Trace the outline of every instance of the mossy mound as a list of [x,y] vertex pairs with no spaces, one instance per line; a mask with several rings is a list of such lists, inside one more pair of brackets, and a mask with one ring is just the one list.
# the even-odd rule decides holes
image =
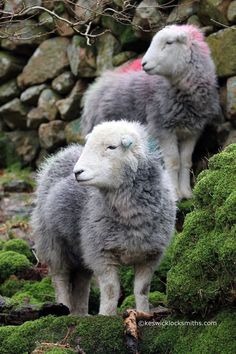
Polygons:
[[28,244],[25,240],[19,239],[14,239],[7,241],[3,246],[3,250],[6,251],[12,251],[25,255],[31,262],[35,262],[35,257],[32,252]]
[[30,304],[42,304],[46,302],[50,302],[51,303],[55,302],[55,292],[53,287],[51,283],[51,280],[48,276],[40,281],[34,282],[32,281],[20,280],[15,277],[11,277],[4,282],[0,287],[0,293],[2,296],[11,297],[14,302],[21,304],[26,302]]
[[209,170],[205,171],[200,174],[194,191],[195,201],[195,210],[186,216],[183,232],[175,238],[173,246],[173,264],[171,269],[168,274],[167,286],[168,294],[168,302],[170,306],[184,313],[200,313],[204,315],[224,305],[230,305],[233,300],[233,295],[235,287],[236,259],[236,245],[235,241],[236,229],[235,221],[236,217],[236,145],[231,145],[224,151],[211,158],[209,162]]
[[236,325],[236,312],[231,310],[223,310],[207,321],[201,319],[197,319],[192,321],[188,318],[170,317],[163,321],[161,326],[146,326],[143,331],[140,351],[142,353],[148,352],[149,354],[164,353],[178,354],[186,353],[197,354],[201,353],[214,354],[218,353],[225,354],[235,353],[236,351],[235,331]]
[[[167,301],[166,294],[156,291],[154,292],[150,292],[149,295],[149,302],[152,307],[156,307],[160,305],[166,305]],[[126,309],[135,308],[135,299],[134,295],[128,295],[122,303],[119,309],[123,313]]]
[[[127,353],[124,338],[124,329],[121,317],[117,317],[97,316],[80,318],[80,317],[65,316],[57,318],[52,316],[48,316],[34,321],[29,321],[20,326],[10,326],[0,327],[0,350],[1,354],[20,354],[32,352],[36,347],[40,348],[43,343],[59,344],[67,344],[68,349],[51,348],[49,352],[58,353],[67,353],[65,350],[78,353],[78,347],[86,353],[103,354],[120,354]],[[204,353],[213,354],[218,353],[227,354],[236,352],[235,332],[236,320],[236,312],[224,310],[206,322],[201,319],[196,320],[191,323],[189,319],[172,316],[163,320],[161,325],[152,325],[152,323],[145,325],[145,321],[142,322],[143,327],[139,327],[141,332],[140,345],[140,352],[144,354],[169,353],[177,354],[182,353],[190,353],[195,354]]]
[[16,274],[20,272],[30,268],[31,264],[31,263],[25,255],[12,251],[0,251],[0,283],[7,279],[10,275]]

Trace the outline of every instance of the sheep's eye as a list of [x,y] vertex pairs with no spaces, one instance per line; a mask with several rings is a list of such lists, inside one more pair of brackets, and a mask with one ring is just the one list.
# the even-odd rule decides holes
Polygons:
[[118,147],[117,146],[113,146],[111,145],[106,148],[110,150],[114,150]]
[[173,41],[168,41],[165,43],[169,45],[173,44]]

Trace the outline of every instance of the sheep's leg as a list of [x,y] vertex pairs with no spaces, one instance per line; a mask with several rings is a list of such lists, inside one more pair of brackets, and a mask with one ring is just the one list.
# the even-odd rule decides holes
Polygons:
[[71,313],[72,314],[77,315],[81,315],[83,316],[88,315],[88,311],[89,297],[90,287],[91,273],[87,272],[83,271],[85,272],[78,272],[73,278],[72,299],[73,307]]
[[157,263],[158,262],[149,262],[145,264],[139,264],[135,265],[134,291],[136,306],[137,311],[140,311],[149,312],[149,301],[148,297],[150,289],[150,285]]
[[167,169],[169,175],[176,194],[177,199],[178,198],[180,197],[179,184],[180,159],[180,158],[178,146],[178,142],[176,134],[171,133],[167,132],[165,136],[164,133],[159,139],[160,146],[162,151],[166,169]]
[[116,315],[117,308],[120,291],[120,284],[118,275],[117,268],[113,266],[108,266],[108,267],[104,269],[100,269],[99,272],[95,273],[96,276],[99,283],[100,291],[100,305],[99,314],[104,315]]
[[181,163],[179,177],[179,186],[180,194],[181,198],[187,198],[187,199],[192,197],[192,191],[190,183],[190,171],[192,164],[192,155],[198,136],[192,136],[182,141],[180,141],[180,157]]
[[70,274],[68,273],[59,273],[57,274],[52,274],[52,282],[54,286],[56,295],[56,299],[57,303],[61,303],[68,307],[71,312],[72,307],[71,298],[71,291]]

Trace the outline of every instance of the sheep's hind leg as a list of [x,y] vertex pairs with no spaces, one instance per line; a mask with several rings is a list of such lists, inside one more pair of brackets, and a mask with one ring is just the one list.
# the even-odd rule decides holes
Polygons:
[[54,286],[56,295],[56,299],[57,303],[61,303],[68,307],[71,312],[72,307],[71,298],[71,288],[70,277],[70,273],[57,273],[59,274],[54,273],[53,275],[52,273],[52,282]]
[[86,271],[81,271],[76,273],[72,279],[72,302],[73,306],[72,307],[71,314],[75,315],[79,315],[83,316],[88,315],[89,296],[90,288],[91,273]]
[[178,146],[178,142],[176,134],[168,132],[164,133],[166,134],[162,134],[159,138],[159,140],[160,146],[162,151],[166,169],[167,169],[171,181],[175,191],[176,197],[178,199],[180,198],[179,183],[180,158]]
[[192,197],[192,191],[190,183],[190,171],[192,164],[192,155],[198,136],[191,136],[186,139],[180,142],[180,158],[181,162],[179,178],[179,186],[180,194],[181,198],[185,198],[188,199]]
[[95,274],[99,283],[100,291],[100,305],[99,314],[104,315],[116,315],[118,302],[120,291],[120,284],[118,275],[117,268],[113,266],[107,266],[107,268],[99,269],[99,272],[96,272]]
[[149,262],[145,264],[139,264],[135,265],[134,291],[136,306],[137,311],[140,311],[149,312],[149,301],[148,297],[150,289],[150,285],[157,263],[157,261],[153,262]]

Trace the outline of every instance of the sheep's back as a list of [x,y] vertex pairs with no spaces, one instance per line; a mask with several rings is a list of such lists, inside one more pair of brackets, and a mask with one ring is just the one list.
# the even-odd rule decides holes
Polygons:
[[73,172],[73,168],[79,157],[81,152],[81,147],[78,145],[73,145],[61,151],[48,159],[42,167],[38,175],[37,199],[31,222],[33,228],[37,253],[40,259],[50,264],[58,267],[75,266],[81,264],[80,243],[80,233],[78,228],[81,208],[86,199],[86,190],[76,182]]

